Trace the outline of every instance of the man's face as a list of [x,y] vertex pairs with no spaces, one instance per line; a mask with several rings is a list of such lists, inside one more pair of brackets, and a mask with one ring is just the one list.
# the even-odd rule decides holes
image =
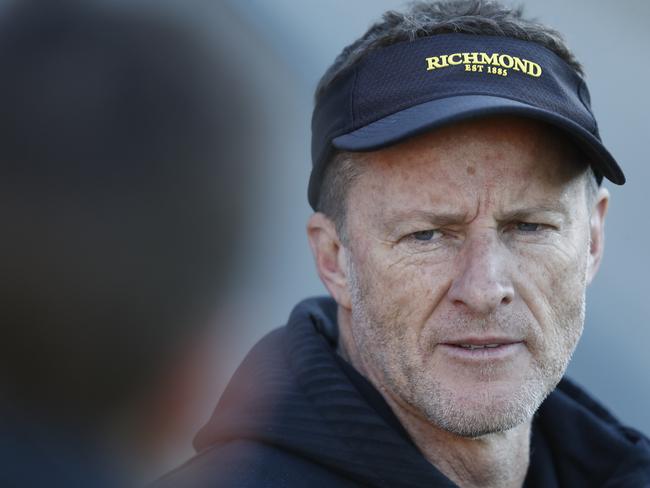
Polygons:
[[473,436],[509,429],[531,418],[536,408],[562,377],[583,328],[590,242],[590,209],[584,170],[578,166],[576,150],[548,127],[530,120],[499,118],[456,125],[365,156],[362,173],[351,188],[347,205],[348,261],[348,287],[351,298],[350,337],[361,361],[361,370],[393,400],[443,429],[460,435]]

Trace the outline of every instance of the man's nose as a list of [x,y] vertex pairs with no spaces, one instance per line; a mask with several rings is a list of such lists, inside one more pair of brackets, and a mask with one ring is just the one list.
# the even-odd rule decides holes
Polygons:
[[448,295],[454,305],[463,306],[475,313],[486,314],[495,310],[500,306],[510,304],[514,298],[514,289],[508,271],[506,251],[496,236],[486,233],[467,239],[461,252],[458,256],[457,273],[449,290]]

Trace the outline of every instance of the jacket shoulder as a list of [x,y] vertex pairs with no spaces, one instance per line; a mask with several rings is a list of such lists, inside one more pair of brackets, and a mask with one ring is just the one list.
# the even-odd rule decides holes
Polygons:
[[650,443],[647,437],[635,429],[624,425],[596,400],[575,383],[565,378],[541,406],[536,419],[555,455],[556,469],[560,477],[567,486],[650,487]]
[[205,450],[155,484],[153,488],[195,488],[216,487],[251,488],[255,487],[282,488],[329,488],[333,486],[345,488],[357,487],[358,485],[296,454],[272,445],[245,439],[239,439],[217,445]]

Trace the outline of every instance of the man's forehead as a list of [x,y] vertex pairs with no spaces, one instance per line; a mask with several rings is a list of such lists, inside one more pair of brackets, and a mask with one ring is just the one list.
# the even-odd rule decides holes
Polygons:
[[571,141],[559,131],[543,123],[529,119],[509,117],[497,117],[460,123],[438,130],[422,134],[390,147],[364,154],[360,159],[365,170],[391,184],[413,183],[425,178],[430,178],[427,184],[462,185],[491,177],[497,177],[517,181],[522,186],[542,180],[563,183],[582,173],[587,167],[584,158]]

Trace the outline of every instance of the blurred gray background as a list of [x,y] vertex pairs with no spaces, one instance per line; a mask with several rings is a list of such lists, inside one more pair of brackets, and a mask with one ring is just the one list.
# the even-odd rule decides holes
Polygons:
[[[257,188],[258,198],[252,203],[253,216],[246,242],[244,270],[235,286],[232,315],[238,325],[222,373],[229,376],[251,345],[266,332],[285,323],[292,306],[304,297],[326,293],[314,269],[304,230],[310,210],[305,196],[310,167],[310,123],[313,91],[319,78],[342,48],[364,32],[385,10],[399,8],[404,2],[393,0],[229,0],[218,7],[197,1],[196,18],[209,32],[216,27],[232,31],[235,39],[231,46],[245,66],[256,95],[260,115],[268,130],[257,142],[263,155],[258,180],[250,183]],[[650,301],[648,245],[650,238],[648,222],[650,171],[648,160],[650,97],[648,90],[650,74],[647,51],[650,46],[650,2],[643,0],[598,1],[580,0],[524,0],[526,13],[560,30],[586,69],[594,107],[604,141],[623,166],[629,182],[622,188],[609,185],[612,197],[608,221],[606,253],[599,275],[589,291],[586,329],[568,373],[604,403],[624,421],[650,434],[650,354],[646,353],[650,339]]]

